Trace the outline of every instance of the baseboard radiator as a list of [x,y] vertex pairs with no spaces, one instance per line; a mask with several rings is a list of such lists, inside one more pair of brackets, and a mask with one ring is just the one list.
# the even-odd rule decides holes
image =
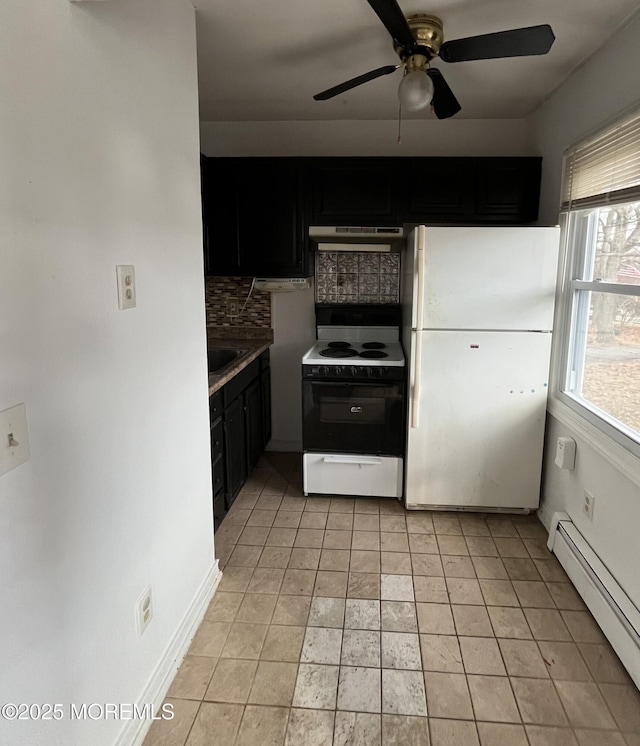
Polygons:
[[638,688],[640,688],[640,612],[598,557],[566,513],[554,513],[547,547],[555,554],[583,600]]

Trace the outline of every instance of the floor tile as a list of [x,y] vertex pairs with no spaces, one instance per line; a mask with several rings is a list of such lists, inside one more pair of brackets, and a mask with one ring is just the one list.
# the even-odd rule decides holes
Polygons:
[[463,536],[442,535],[437,533],[437,539],[439,550],[442,555],[469,555],[469,551],[465,540]]
[[272,624],[302,626],[306,625],[309,613],[311,602],[310,596],[294,596],[281,594],[278,598],[272,619]]
[[460,636],[470,636],[493,637],[493,629],[491,625],[487,611],[485,607],[465,605],[452,605],[451,608],[455,624],[455,632]]
[[573,730],[565,728],[549,726],[527,725],[525,727],[531,746],[579,746]]
[[551,678],[557,680],[590,681],[592,677],[576,644],[567,642],[538,641],[538,646]]
[[426,716],[427,710],[423,676],[422,672],[415,671],[382,669],[382,711],[389,714]]
[[531,609],[525,608],[523,611],[535,640],[560,641],[571,641],[572,637],[560,614],[557,610],[547,609]]
[[492,606],[487,608],[491,623],[496,637],[502,638],[525,639],[532,639],[532,635],[523,612],[520,608],[508,607]]
[[323,545],[324,548],[342,549],[351,549],[352,532],[348,530],[329,529],[325,531]]
[[511,580],[528,581],[534,581],[541,582],[542,580],[534,563],[533,560],[525,558],[513,558],[503,557],[503,562]]
[[305,626],[295,626],[271,625],[268,629],[260,655],[261,660],[281,661],[290,662],[299,662],[305,631]]
[[354,516],[346,513],[332,512],[327,513],[326,529],[336,529],[346,531],[352,531],[354,524]]
[[381,546],[380,537],[380,533],[377,531],[365,531],[357,530],[353,532],[351,548],[355,550],[380,551]]
[[212,622],[207,620],[203,620],[200,625],[189,648],[189,654],[194,655],[200,655],[212,657],[219,657],[230,630],[233,624],[226,622]]
[[599,683],[605,683],[624,684],[629,683],[630,679],[620,660],[609,644],[590,644],[580,643],[578,646],[582,656],[585,661],[594,680]]
[[380,552],[363,550],[359,550],[353,549],[351,553],[351,558],[350,571],[360,573],[375,573],[380,574],[381,564]]
[[251,622],[258,621],[265,624],[270,623],[277,600],[277,596],[264,593],[246,593],[236,615],[236,622]]
[[381,709],[381,672],[379,668],[341,666],[338,689],[337,704],[338,709],[357,712],[379,713]]
[[[205,702],[201,705],[186,742],[187,746],[208,746],[211,742],[211,734],[215,732],[216,746],[233,746],[243,716],[244,706],[237,704]],[[153,740],[152,745],[160,742]],[[164,740],[161,746],[165,746]]]
[[[392,552],[384,551],[380,553],[381,559],[381,572],[388,574],[399,574],[412,575],[412,570],[411,555],[407,552]],[[415,555],[426,557],[427,555]]]
[[380,548],[382,551],[399,552],[409,552],[408,534],[401,532],[381,531],[380,536]]
[[547,582],[546,586],[557,608],[563,610],[569,610],[582,611],[587,609],[582,599],[572,585],[567,582]]
[[[290,550],[291,553],[288,565],[289,569],[313,570],[317,570],[319,565],[321,550],[312,548],[301,548],[297,547]],[[269,548],[267,547],[265,551]]]
[[248,697],[258,664],[257,661],[251,660],[227,659],[221,659],[218,665],[204,696],[204,700],[242,704],[247,702]]
[[293,707],[335,710],[338,684],[339,666],[334,666],[300,663],[293,698]]
[[412,571],[414,576],[427,576],[442,577],[444,573],[442,562],[440,556],[435,554],[419,554],[413,553],[411,556],[411,563]]
[[291,706],[296,679],[298,666],[294,663],[286,662],[260,661],[258,665],[248,699],[248,703],[288,707]]
[[484,600],[477,580],[469,578],[459,578],[447,577],[446,580],[450,603],[457,604],[484,605]]
[[349,570],[350,558],[350,551],[341,549],[323,549],[321,553],[319,566],[319,570],[343,571],[345,572]]
[[212,676],[217,662],[216,658],[202,656],[186,655],[175,676],[167,693],[167,698],[174,698],[200,700],[203,698]]
[[619,732],[598,730],[575,729],[575,735],[580,746],[626,746],[626,742],[624,738]]
[[302,516],[302,512],[298,511],[280,509],[277,513],[272,527],[285,528],[298,528]]
[[285,746],[327,746],[332,743],[334,728],[335,715],[333,711],[292,708],[290,714],[286,733]]
[[551,663],[548,657],[542,653],[535,642],[530,640],[510,639],[500,639],[499,645],[507,672],[510,676],[537,678],[549,678],[547,664]]
[[[345,629],[343,635],[342,648],[340,661],[341,665],[372,667],[380,667],[381,663],[381,643],[380,632],[367,630],[357,630]],[[384,646],[382,650],[384,658]]]
[[381,574],[381,600],[414,601],[414,595],[413,580],[412,576],[400,575]]
[[237,567],[231,567],[227,566],[224,570],[222,578],[218,587],[218,591],[227,592],[242,592],[246,591],[253,573],[253,568]]
[[285,572],[281,588],[281,593],[287,595],[312,595],[313,590],[316,578],[316,572],[312,570],[296,569],[289,568]]
[[382,714],[382,746],[429,746],[428,720],[424,717]]
[[294,547],[307,548],[319,548],[323,546],[324,534],[324,529],[311,529],[299,528],[294,543]]
[[517,596],[520,603],[523,607],[538,608],[555,608],[554,602],[546,586],[543,582],[527,581],[517,581],[512,581]]
[[381,746],[381,718],[379,714],[373,714],[358,712],[345,712],[340,711],[336,712],[333,746]]
[[224,658],[253,659],[258,659],[268,629],[268,625],[235,622],[230,630],[220,656]]
[[217,590],[208,608],[204,618],[209,621],[228,622],[232,622],[243,599],[243,594],[237,593],[224,592]]
[[430,718],[431,740],[431,746],[474,746],[479,746],[479,742],[475,723],[462,720],[453,720]]
[[324,531],[327,521],[327,514],[325,513],[305,511],[302,515],[300,522],[298,526],[301,529],[321,529]]
[[475,578],[476,576],[474,565],[471,558],[467,556],[457,556],[443,555],[441,558],[443,568],[443,572],[446,577],[456,577]]
[[445,578],[441,577],[413,576],[413,580],[415,600],[419,602],[449,603],[449,598]]
[[369,599],[346,599],[344,628],[349,629],[378,630],[381,628],[381,618],[380,601]]
[[569,725],[554,684],[549,680],[522,678],[512,678],[511,682],[524,723],[558,726],[565,726]]
[[518,607],[520,604],[511,581],[510,580],[490,579],[480,579],[479,583],[485,603],[489,606],[498,606],[505,607],[509,606]]
[[382,632],[381,645],[382,667],[396,669],[419,670],[422,668],[419,636],[415,633]]
[[574,641],[580,643],[598,643],[603,644],[606,640],[597,624],[589,612],[583,611],[561,611],[560,613],[564,621],[567,626]]
[[415,512],[407,512],[406,517],[406,522],[408,533],[429,534],[434,534],[435,530],[433,524],[432,514],[426,512],[413,511]]
[[350,598],[375,599],[379,599],[381,586],[380,575],[377,573],[362,573],[350,572],[347,589],[347,596]]
[[465,536],[465,539],[469,554],[473,556],[498,557],[498,552],[495,543],[491,537],[479,536]]
[[343,629],[316,627],[307,627],[300,659],[302,663],[332,664],[336,665],[340,663],[340,656],[342,643]]
[[289,711],[287,707],[271,707],[252,705],[246,705],[244,713],[235,744],[235,746],[254,746],[258,744],[269,744],[269,746],[279,746],[284,743]]
[[506,671],[503,662],[502,656],[497,642],[494,638],[478,637],[460,637],[459,640],[464,667],[467,674],[506,675]]
[[519,723],[521,718],[507,677],[498,677],[479,675],[469,675],[467,679],[472,700],[475,717],[479,720],[495,722],[510,722]]
[[348,578],[348,573],[344,572],[323,570],[317,572],[316,580],[313,592],[315,596],[336,597],[346,597]]
[[457,636],[453,635],[439,635],[421,634],[420,639],[423,665],[424,671],[431,671],[453,673],[464,673],[464,667],[462,661],[462,657]]
[[432,534],[411,533],[408,534],[409,542],[409,548],[411,553],[426,554],[439,554],[439,550],[436,537]]
[[[238,540],[238,545],[253,545],[262,547],[266,542],[267,537],[269,533],[269,527],[255,526],[251,526],[247,525],[244,529]],[[255,511],[253,511],[252,516]]]
[[451,606],[447,604],[423,603],[416,603],[419,632],[426,634],[454,634],[455,632]]
[[381,509],[380,522],[380,532],[401,532],[406,533],[407,529],[406,527],[405,512],[404,510],[398,511],[398,515],[383,514]]
[[378,514],[355,514],[353,522],[353,529],[355,533],[357,531],[376,532],[380,531],[380,520]]
[[285,528],[273,527],[269,532],[266,542],[267,547],[268,546],[293,547],[297,532],[296,528]]
[[268,527],[269,529],[273,524],[278,511],[272,510],[264,510],[256,508],[251,512],[249,517],[246,522],[246,526]]
[[424,675],[426,691],[428,713],[430,717],[462,719],[473,719],[473,711],[466,677],[462,674],[426,671]]
[[502,723],[496,723],[478,722],[477,727],[480,738],[481,746],[529,746],[525,730],[522,725]]
[[380,601],[381,615],[381,627],[383,631],[418,632],[418,625],[416,615],[416,605],[410,602],[392,601]]
[[[565,681],[556,681],[556,687],[561,700],[569,718],[570,724],[575,728],[589,728],[612,729],[616,728],[616,723],[596,683]],[[615,696],[610,700],[613,707],[619,707],[616,701],[620,698],[622,687],[616,687]],[[636,711],[636,723],[640,723],[640,711]]]
[[508,580],[508,575],[502,559],[491,557],[481,557],[473,556],[471,559],[477,577],[481,579],[504,580]]
[[308,622],[308,626],[321,627],[333,627],[342,629],[345,625],[345,598],[318,597],[312,598]]
[[271,547],[269,546],[264,548],[258,563],[257,569],[264,568],[275,568],[282,569],[286,568],[289,562],[291,553],[291,549],[287,547]]
[[248,545],[243,545],[237,544],[230,556],[227,566],[246,567],[255,568],[259,560],[263,548],[262,546]]

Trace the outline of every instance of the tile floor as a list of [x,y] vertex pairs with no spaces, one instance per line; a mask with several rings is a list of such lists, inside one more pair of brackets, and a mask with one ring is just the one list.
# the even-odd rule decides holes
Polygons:
[[395,499],[302,498],[299,454],[265,454],[218,530],[214,541],[224,576],[167,696],[177,713],[173,721],[155,721],[144,746],[379,746],[640,746],[640,695],[552,554],[546,550],[546,533],[536,517],[406,511]]

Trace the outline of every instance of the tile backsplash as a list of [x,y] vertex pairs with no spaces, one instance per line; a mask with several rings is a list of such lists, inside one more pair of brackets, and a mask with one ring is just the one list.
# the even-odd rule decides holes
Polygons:
[[317,303],[397,303],[399,299],[400,267],[400,254],[385,252],[327,252],[323,251],[316,254],[315,289]]
[[206,277],[205,297],[207,320],[207,326],[230,327],[250,327],[271,328],[271,293],[253,290],[244,310],[238,317],[228,316],[228,300],[235,300],[238,310],[242,309],[244,303],[251,289],[252,278],[238,277]]

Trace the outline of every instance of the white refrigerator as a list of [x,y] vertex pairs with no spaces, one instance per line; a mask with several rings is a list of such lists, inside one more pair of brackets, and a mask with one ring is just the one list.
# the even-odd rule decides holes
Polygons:
[[410,233],[402,264],[403,344],[408,361],[408,398],[404,496],[407,508],[522,512],[538,508],[559,245],[559,227],[417,227]]

